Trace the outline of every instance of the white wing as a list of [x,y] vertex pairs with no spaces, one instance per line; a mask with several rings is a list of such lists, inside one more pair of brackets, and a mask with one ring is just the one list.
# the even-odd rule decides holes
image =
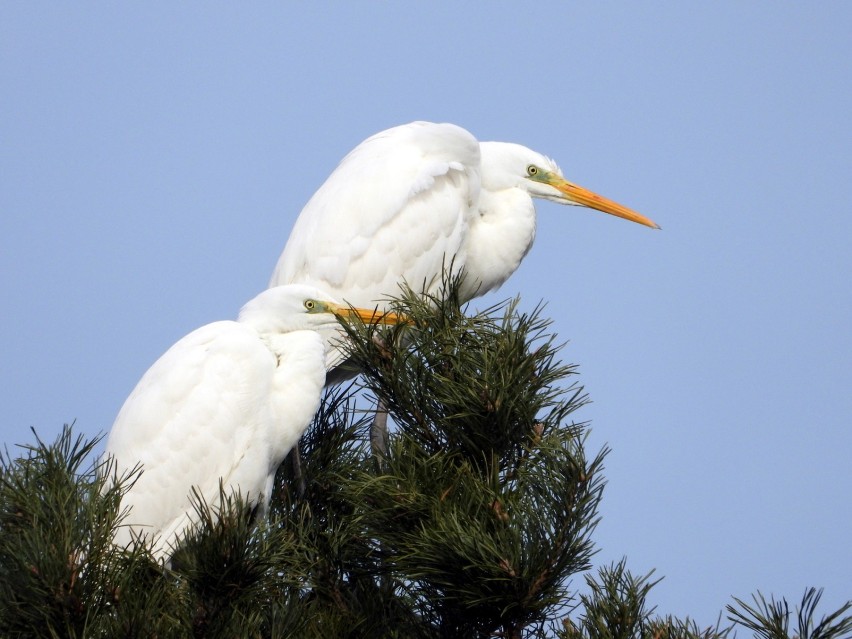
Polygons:
[[442,268],[454,259],[455,269],[463,267],[464,255],[458,255],[480,190],[480,146],[471,134],[456,125],[417,122],[384,131],[366,140],[346,156],[301,212],[274,272],[270,286],[292,283],[312,284],[353,305],[372,307],[389,295],[396,295],[403,281],[416,290],[434,291],[441,280]]
[[[310,342],[314,373],[303,376],[302,385],[289,382],[291,395],[287,395],[288,381],[282,377],[277,358],[252,329],[235,322],[216,322],[194,331],[174,345],[146,373],[123,405],[110,433],[105,453],[114,456],[119,474],[141,464],[144,472],[121,502],[132,509],[115,541],[126,545],[132,532],[163,537],[155,548],[161,553],[192,520],[191,487],[196,486],[209,504],[217,503],[219,480],[255,502],[263,494],[268,500],[269,480],[278,463],[301,434],[317,406],[324,377],[321,339],[312,331],[296,331],[292,337]],[[281,366],[285,377],[295,375],[297,383],[301,371]],[[287,400],[293,400],[295,406],[288,415]]]

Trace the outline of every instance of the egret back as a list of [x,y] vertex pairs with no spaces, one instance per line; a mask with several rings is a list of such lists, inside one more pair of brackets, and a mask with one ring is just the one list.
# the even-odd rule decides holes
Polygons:
[[397,295],[403,281],[416,291],[434,292],[441,283],[442,270],[452,262],[455,269],[463,268],[463,257],[459,255],[480,189],[480,158],[478,142],[466,131],[454,125],[417,122],[384,131],[366,140],[348,154],[302,210],[273,274],[270,286],[291,283],[312,284],[353,305],[370,307],[382,303],[388,296]]
[[189,494],[194,486],[211,506],[218,502],[220,478],[227,492],[238,490],[246,500],[266,506],[275,470],[306,427],[317,407],[325,375],[322,339],[313,331],[295,331],[265,341],[251,328],[236,322],[216,322],[194,331],[174,345],[146,373],[123,405],[110,434],[105,452],[114,457],[119,475],[140,464],[143,472],[122,501],[131,510],[116,538],[116,543],[128,544],[133,533],[160,537],[154,552],[164,557],[175,536],[195,521]]

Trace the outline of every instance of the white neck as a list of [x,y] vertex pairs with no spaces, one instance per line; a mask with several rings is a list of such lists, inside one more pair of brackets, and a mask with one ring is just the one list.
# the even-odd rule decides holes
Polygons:
[[536,226],[536,214],[533,202],[529,195],[521,188],[511,188],[494,193],[483,188],[479,201],[479,214],[471,220],[466,241],[466,277],[461,293],[465,301],[486,293],[497,288],[514,273],[531,247],[535,236]]
[[278,461],[295,445],[302,433],[304,425],[309,422],[317,408],[321,391],[325,381],[324,346],[323,340],[317,332],[309,330],[301,330],[288,333],[260,336],[276,357],[277,363],[272,381],[271,408],[276,416],[275,427],[270,434],[268,443],[271,458]]

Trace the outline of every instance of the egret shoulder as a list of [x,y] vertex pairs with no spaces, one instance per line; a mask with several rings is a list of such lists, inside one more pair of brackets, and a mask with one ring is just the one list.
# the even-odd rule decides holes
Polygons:
[[369,305],[399,291],[400,273],[413,288],[434,286],[436,273],[458,253],[473,205],[478,198],[480,183],[479,167],[480,159],[479,145],[471,134],[456,125],[416,122],[387,130],[368,138],[349,153],[302,210],[273,274],[271,285],[295,282],[313,284],[353,304]]

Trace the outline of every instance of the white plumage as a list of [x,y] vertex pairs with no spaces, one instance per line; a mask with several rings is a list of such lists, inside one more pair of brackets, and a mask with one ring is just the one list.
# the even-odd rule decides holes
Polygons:
[[218,504],[220,479],[227,492],[237,490],[251,503],[259,503],[263,512],[267,506],[276,469],[304,431],[317,409],[325,379],[325,342],[317,331],[338,327],[337,316],[358,316],[367,321],[396,322],[396,316],[375,317],[373,311],[344,308],[318,289],[299,284],[268,289],[246,304],[235,321],[220,321],[199,328],[176,343],[147,371],[123,405],[109,435],[105,452],[113,457],[119,476],[141,464],[142,474],[123,498],[122,506],[131,509],[115,540],[124,546],[139,534],[155,538],[154,554],[165,558],[178,535],[194,522],[190,491],[195,486],[209,504]]
[[461,128],[448,124],[415,123],[378,133],[365,141],[348,154],[303,209],[295,224],[270,282],[271,286],[295,282],[317,284],[321,282],[327,289],[345,292],[347,299],[363,299],[365,307],[380,302],[386,295],[397,294],[403,278],[413,287],[429,289],[439,283],[445,255],[450,258],[459,253],[467,233],[471,208],[477,200],[480,192],[480,155],[478,142]]
[[[517,268],[534,241],[536,226],[534,198],[593,208],[657,229],[657,224],[631,210],[565,180],[554,161],[521,145],[499,142],[478,142],[469,132],[455,125],[415,122],[376,133],[349,153],[301,211],[273,274],[269,285],[303,283],[317,286],[353,305],[384,308],[383,299],[399,294],[403,281],[414,290],[439,294],[443,268],[451,263],[456,271],[464,268],[465,278],[461,292],[464,302],[499,287]],[[342,362],[339,351],[331,348],[327,358],[330,369]]]

